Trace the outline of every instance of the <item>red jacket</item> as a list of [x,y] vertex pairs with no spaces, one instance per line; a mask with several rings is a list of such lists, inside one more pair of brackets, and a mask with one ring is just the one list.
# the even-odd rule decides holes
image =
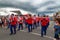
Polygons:
[[50,18],[48,17],[45,18],[49,21],[47,22],[50,22]]
[[16,25],[17,21],[17,18],[15,17],[11,18],[13,17],[10,17],[10,24],[12,25]]
[[33,22],[33,20],[34,19],[31,18],[27,19],[27,23],[30,24],[34,23]]
[[36,22],[38,22],[42,19],[40,17],[36,17]]
[[26,23],[28,18],[26,16],[25,18],[24,16],[24,20]]
[[42,18],[41,20],[41,24],[42,26],[46,26],[47,25],[49,20],[45,19],[47,18]]

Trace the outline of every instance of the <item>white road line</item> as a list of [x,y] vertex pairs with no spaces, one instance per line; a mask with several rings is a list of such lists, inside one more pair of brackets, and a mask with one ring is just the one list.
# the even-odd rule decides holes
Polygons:
[[[41,34],[36,33],[32,32],[30,33],[38,36],[41,36]],[[54,38],[50,36],[44,36],[44,37],[54,40]],[[21,30],[19,31],[26,32],[28,31]]]

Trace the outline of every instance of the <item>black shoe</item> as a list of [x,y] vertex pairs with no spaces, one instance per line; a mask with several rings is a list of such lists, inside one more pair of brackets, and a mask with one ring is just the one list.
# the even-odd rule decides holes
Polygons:
[[36,28],[31,28],[34,30]]
[[20,29],[16,30],[19,31],[20,31]]
[[23,30],[22,28],[21,30]]
[[47,35],[45,34],[44,34],[45,36]]
[[40,36],[43,37],[43,35]]
[[29,31],[28,31],[29,33],[31,32]]
[[32,32],[32,31],[33,30],[29,31]]
[[16,34],[15,32],[14,35]]
[[13,33],[10,33],[11,36]]

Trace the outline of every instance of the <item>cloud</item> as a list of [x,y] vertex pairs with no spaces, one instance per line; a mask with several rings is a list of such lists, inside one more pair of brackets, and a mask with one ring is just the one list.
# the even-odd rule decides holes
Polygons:
[[[43,3],[44,5],[41,6],[39,7],[38,8],[37,11],[40,12],[42,11],[43,14],[45,12],[45,13],[50,13],[50,12],[53,13],[57,11],[59,11],[60,8],[60,3],[59,3],[60,1],[58,0],[56,1],[54,0],[53,1],[47,1],[51,3],[47,3],[47,2],[46,3]],[[47,3],[47,5],[46,4]]]
[[34,6],[38,6],[47,1],[49,0],[40,0],[34,1],[36,0],[31,0],[30,5]]
[[28,11],[34,12],[38,11],[38,14],[41,10],[42,12],[49,11],[47,12],[51,11],[49,12],[59,10],[58,8],[60,8],[60,0],[55,1],[57,0],[0,0],[0,7],[14,7],[22,9]]
[[22,3],[26,2],[29,2],[31,0],[15,0],[19,2],[24,2]]

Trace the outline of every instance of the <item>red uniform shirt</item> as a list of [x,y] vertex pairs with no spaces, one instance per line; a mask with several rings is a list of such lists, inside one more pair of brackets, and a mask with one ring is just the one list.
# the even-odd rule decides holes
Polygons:
[[40,17],[36,17],[36,22],[38,22],[42,19]]
[[32,18],[28,18],[27,21],[28,24],[32,24],[33,23],[33,19]]
[[46,26],[47,25],[49,20],[45,19],[47,18],[42,18],[41,20],[41,24],[42,26]]
[[25,16],[25,21],[27,24],[28,18],[28,16]]
[[12,25],[16,25],[17,21],[17,18],[15,17],[11,18],[13,17],[10,17],[10,24]]
[[49,23],[50,21],[49,17],[46,17],[46,18],[48,21]]

